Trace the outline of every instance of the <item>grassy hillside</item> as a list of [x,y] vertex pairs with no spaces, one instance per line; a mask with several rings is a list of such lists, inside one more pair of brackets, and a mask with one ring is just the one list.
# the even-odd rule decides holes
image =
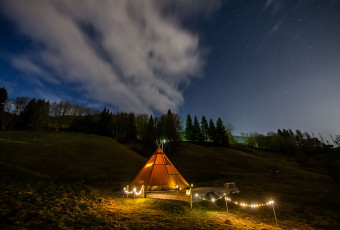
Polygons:
[[[298,223],[307,223],[317,228],[324,229],[330,226],[339,226],[339,221],[338,217],[340,213],[340,190],[339,186],[333,182],[331,177],[327,175],[327,169],[320,169],[316,170],[303,168],[293,160],[278,154],[250,149],[244,149],[247,151],[242,151],[226,148],[211,147],[195,145],[187,143],[183,143],[179,148],[176,157],[172,160],[176,167],[180,169],[181,174],[190,182],[196,182],[195,185],[200,186],[209,186],[213,185],[222,186],[226,182],[236,181],[239,186],[241,193],[234,199],[250,203],[251,201],[263,202],[271,198],[276,201],[277,214],[280,220],[288,226],[292,221]],[[257,217],[262,219],[268,217],[260,212],[250,212],[253,217]],[[247,212],[243,213],[247,216]]]
[[43,176],[57,179],[70,180],[84,180],[88,182],[109,181],[128,181],[132,179],[147,160],[110,138],[100,136],[75,133],[39,133],[20,131],[16,132],[0,132],[0,162],[8,166],[12,166],[18,169],[26,170],[30,173],[37,173]]
[[[49,228],[121,228],[125,229],[156,228],[180,228],[213,229],[218,228],[237,229],[274,229],[273,214],[269,207],[256,210],[244,209],[230,204],[230,213],[226,214],[224,202],[215,204],[203,203],[194,205],[194,210],[190,211],[187,204],[174,201],[156,201],[147,199],[126,200],[123,207],[121,196],[114,191],[133,179],[147,159],[128,149],[136,146],[123,146],[112,139],[93,135],[64,133],[0,132],[0,228],[38,228],[42,226]],[[277,154],[249,149],[239,150],[182,143],[177,147],[177,151],[169,154],[170,159],[189,183],[193,182],[197,186],[221,186],[226,182],[234,181],[238,183],[241,193],[231,198],[235,200],[245,202],[266,202],[271,198],[276,201],[275,206],[280,227],[287,229],[336,229],[339,225],[339,204],[340,190],[327,174],[325,169],[304,169],[293,160]],[[157,218],[157,222],[152,221]]]

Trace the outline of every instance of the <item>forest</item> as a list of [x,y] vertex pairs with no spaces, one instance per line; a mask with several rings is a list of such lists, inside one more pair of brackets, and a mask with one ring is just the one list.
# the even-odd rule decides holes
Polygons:
[[278,129],[277,132],[270,131],[265,135],[257,133],[241,133],[241,137],[234,137],[232,134],[234,127],[229,123],[224,124],[221,118],[217,119],[216,124],[210,117],[209,122],[204,115],[199,120],[195,115],[193,119],[189,113],[185,121],[185,127],[182,127],[182,121],[178,114],[174,113],[169,109],[167,113],[157,117],[152,115],[121,112],[114,113],[105,107],[102,111],[72,104],[66,101],[52,102],[42,99],[31,99],[27,97],[17,97],[9,100],[7,91],[4,87],[0,89],[0,120],[1,130],[23,130],[46,131],[55,131],[78,132],[96,134],[111,137],[121,141],[141,141],[152,145],[155,140],[180,141],[188,141],[199,144],[209,144],[229,147],[227,146],[235,147],[241,144],[249,147],[272,150],[282,153],[294,155],[304,152],[311,152],[322,149],[340,148],[340,135],[330,136],[332,144],[318,132],[318,137],[312,133],[306,131],[287,129]]

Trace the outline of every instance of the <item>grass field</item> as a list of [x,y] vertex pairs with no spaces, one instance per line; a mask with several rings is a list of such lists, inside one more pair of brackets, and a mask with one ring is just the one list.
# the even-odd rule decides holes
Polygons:
[[[272,209],[268,207],[254,210],[231,205],[227,214],[224,202],[211,203],[205,202],[195,204],[192,211],[186,202],[145,199],[125,199],[122,204],[122,196],[115,192],[134,178],[147,159],[109,138],[94,135],[63,133],[38,133],[37,132],[0,132],[0,229],[41,228],[53,229],[57,228],[144,229],[276,229]],[[274,198],[279,228],[286,229],[339,229],[340,189],[327,174],[324,168],[303,168],[293,160],[277,154],[249,149],[239,150],[224,148],[201,146],[182,142],[174,153],[170,152],[169,156],[176,167],[189,183],[193,182],[197,186],[221,186],[226,182],[234,181],[238,183],[241,193],[231,198],[236,201],[249,202],[264,202]]]

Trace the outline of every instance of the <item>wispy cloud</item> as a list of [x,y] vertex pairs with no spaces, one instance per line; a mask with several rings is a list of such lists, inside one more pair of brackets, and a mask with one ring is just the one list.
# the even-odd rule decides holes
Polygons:
[[266,0],[263,8],[263,11],[270,11],[272,15],[276,15],[280,10],[282,8],[282,4],[281,0]]
[[42,85],[41,81],[45,81],[49,83],[55,84],[59,84],[59,80],[49,74],[47,71],[43,70],[40,66],[35,63],[30,59],[27,57],[17,57],[12,60],[12,62],[13,66],[21,70],[27,74],[32,75],[37,77],[35,80],[37,84]]
[[[169,108],[175,110],[183,103],[183,96],[178,87],[182,84],[188,84],[193,77],[198,76],[204,64],[199,45],[199,37],[181,26],[182,17],[171,15],[171,11],[166,10],[173,2],[168,1],[132,0],[97,1],[35,0],[29,1],[9,0],[3,2],[1,7],[6,15],[16,22],[20,31],[29,35],[36,46],[33,51],[24,56],[16,57],[12,60],[14,66],[24,72],[38,78],[40,82],[73,85],[74,89],[80,91],[89,99],[105,104],[113,104],[121,110],[144,112],[150,112],[154,111],[163,112]],[[218,8],[219,1],[202,1],[210,4],[196,4],[194,0],[186,1],[176,0],[176,7],[198,14],[208,15]],[[189,2],[195,6],[191,11]]]

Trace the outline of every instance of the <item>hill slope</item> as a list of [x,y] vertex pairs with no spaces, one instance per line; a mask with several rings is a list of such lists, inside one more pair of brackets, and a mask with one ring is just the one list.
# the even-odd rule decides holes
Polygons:
[[[338,185],[333,182],[331,177],[326,174],[327,170],[308,170],[303,168],[293,160],[278,154],[251,149],[245,149],[243,151],[227,148],[212,147],[196,145],[188,143],[182,143],[179,147],[174,159],[171,159],[184,177],[190,182],[194,182],[198,186],[223,186],[224,183],[235,181],[238,185],[241,192],[236,198],[237,200],[249,203],[253,201],[258,202],[264,202],[271,198],[275,200],[277,204],[277,213],[280,218],[286,220],[294,220],[298,222],[305,222],[317,226],[322,229],[334,224],[339,225],[338,219],[340,203],[340,190]],[[262,219],[260,213],[252,213],[252,216],[257,216]]]
[[4,163],[8,166],[13,166],[20,170],[28,170],[28,172],[35,172],[43,176],[58,179],[69,180],[102,181],[128,181],[136,175],[145,162],[146,159],[110,138],[100,136],[74,133],[49,133],[17,131],[18,132],[0,132],[0,162]]
[[[120,205],[121,197],[112,193],[113,189],[121,189],[121,184],[130,182],[141,168],[147,159],[132,151],[110,138],[92,135],[68,133],[39,133],[18,131],[16,132],[0,132],[0,195],[0,208],[3,212],[0,217],[0,227],[6,228],[10,226],[34,228],[47,224],[52,228],[62,228],[66,226],[81,227],[88,226],[113,228],[117,224],[124,227],[129,222],[131,211],[125,213],[122,220],[111,217],[119,214],[109,208],[111,204]],[[187,143],[180,143],[175,152],[167,153],[170,159],[179,171],[189,183],[193,182],[197,186],[222,186],[226,182],[234,181],[238,183],[241,194],[232,198],[235,200],[249,203],[254,202],[266,202],[271,198],[276,201],[276,208],[280,226],[286,229],[299,226],[311,226],[318,229],[335,228],[339,225],[339,201],[340,193],[339,186],[333,183],[330,177],[321,170],[306,170],[290,159],[277,154],[249,149],[240,150],[191,144]],[[256,210],[243,209],[230,205],[232,221],[248,219],[253,224],[252,228],[257,228],[255,222],[273,223],[272,211],[266,209]],[[211,212],[204,207],[196,207],[200,221],[206,221],[204,213]],[[183,205],[162,200],[162,205],[181,210]],[[188,216],[175,215],[167,221],[185,221]],[[46,219],[41,223],[37,223],[37,212]],[[222,215],[219,209],[212,208],[213,215]],[[100,190],[94,194],[88,185],[94,186]],[[151,205],[147,210],[158,215]],[[148,223],[143,215],[138,217],[144,223]],[[211,220],[212,226],[219,226],[220,222],[216,223]],[[140,206],[136,206],[136,210],[143,207],[144,200]],[[109,204],[103,206],[105,198]],[[78,218],[83,220],[79,222],[73,222]],[[134,227],[141,227],[138,222]],[[191,223],[199,220],[194,218]],[[116,211],[120,208],[115,206]]]

